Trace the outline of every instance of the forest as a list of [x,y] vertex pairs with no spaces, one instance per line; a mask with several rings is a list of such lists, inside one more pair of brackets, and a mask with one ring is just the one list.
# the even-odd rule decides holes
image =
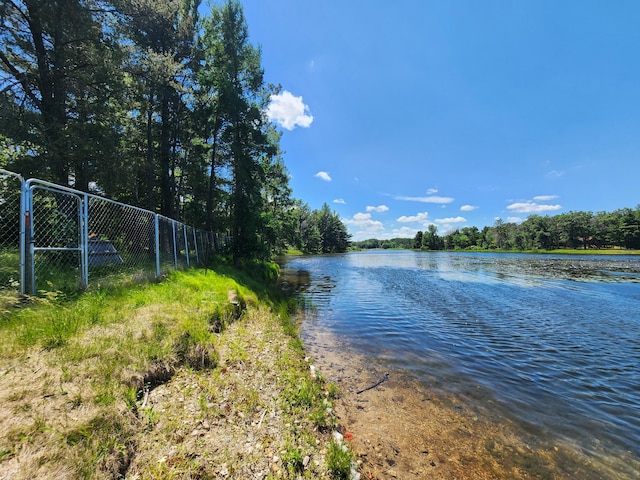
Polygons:
[[271,96],[281,91],[279,86],[265,83],[260,48],[249,41],[249,31],[240,2],[233,0],[211,7],[209,14],[200,16],[200,0],[4,0],[0,7],[0,167],[28,178],[38,178],[153,211],[196,227],[232,237],[232,256],[236,262],[244,258],[268,258],[292,248],[308,253],[346,251],[349,241],[347,228],[327,204],[317,211],[293,196],[280,145],[281,133],[265,114]]
[[410,248],[424,250],[494,250],[527,251],[566,249],[625,249],[636,250],[640,249],[640,205],[634,209],[625,208],[610,212],[570,212],[552,216],[531,215],[521,223],[508,223],[498,219],[493,226],[486,226],[481,230],[474,226],[457,229],[442,236],[438,235],[437,227],[431,223],[426,231],[418,231],[413,239],[400,239],[382,240],[372,239],[353,243],[353,248]]

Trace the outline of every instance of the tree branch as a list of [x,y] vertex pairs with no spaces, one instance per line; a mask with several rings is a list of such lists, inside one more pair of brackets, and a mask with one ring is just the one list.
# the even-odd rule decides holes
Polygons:
[[14,66],[6,55],[0,50],[0,59],[5,66],[7,67],[8,71],[12,74],[16,81],[16,83],[5,88],[3,91],[4,92],[11,88],[14,84],[19,84],[22,86],[24,93],[36,103],[36,105],[39,105],[39,100],[35,94],[30,90],[28,82],[28,76],[26,72],[21,72]]

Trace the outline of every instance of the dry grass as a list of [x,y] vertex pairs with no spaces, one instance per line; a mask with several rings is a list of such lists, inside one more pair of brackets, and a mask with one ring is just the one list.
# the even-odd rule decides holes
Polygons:
[[[129,471],[131,478],[193,478],[329,478],[323,445],[329,437],[328,433],[321,433],[310,419],[289,408],[290,399],[282,394],[292,387],[286,371],[277,366],[282,358],[291,358],[295,363],[291,368],[298,368],[300,352],[268,312],[260,309],[250,309],[242,320],[230,326],[220,338],[216,346],[220,354],[220,366],[214,372],[191,372],[184,369],[170,382],[150,392],[144,415],[147,419],[148,431],[139,434],[137,454]],[[296,451],[300,451],[301,465],[296,465],[293,456]]]

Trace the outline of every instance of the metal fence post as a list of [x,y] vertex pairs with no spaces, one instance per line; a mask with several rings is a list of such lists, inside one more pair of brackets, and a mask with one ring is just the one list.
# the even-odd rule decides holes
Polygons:
[[196,228],[192,228],[193,238],[195,251],[195,255],[196,259],[195,258],[196,264],[199,264],[200,263],[199,258],[198,246],[197,239],[197,230]]
[[81,282],[82,288],[87,288],[89,284],[89,262],[88,251],[89,229],[89,202],[88,195],[86,194],[82,196],[81,215],[81,219],[82,219],[79,233],[80,237],[80,248],[81,270]]
[[154,219],[155,217],[155,250],[156,256],[155,254],[156,260],[156,277],[159,278],[161,274],[161,269],[160,246],[160,238],[159,219],[159,215],[155,213]]
[[183,233],[185,249],[186,261],[187,267],[191,266],[190,265],[189,251],[189,247],[187,237],[187,228],[185,224],[182,224]]
[[173,221],[171,222],[172,230],[173,247],[174,265],[174,269],[178,269],[177,249],[175,222]]
[[20,190],[20,225],[19,244],[20,280],[20,292],[23,296],[26,292],[26,240],[27,216],[28,214],[26,209],[27,205],[25,182],[21,176],[20,178],[21,185]]
[[26,186],[27,192],[26,199],[27,201],[26,206],[27,210],[26,211],[28,223],[26,230],[27,249],[28,249],[27,257],[29,261],[27,268],[30,268],[29,283],[30,281],[30,290],[32,295],[36,294],[35,256],[34,230],[33,219],[33,191],[31,186],[27,182]]

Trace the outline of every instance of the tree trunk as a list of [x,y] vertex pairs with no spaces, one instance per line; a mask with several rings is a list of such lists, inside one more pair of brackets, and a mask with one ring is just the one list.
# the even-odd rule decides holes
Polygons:
[[173,218],[173,197],[171,189],[170,172],[170,104],[170,100],[169,87],[165,86],[162,88],[161,101],[161,119],[160,160],[160,178],[161,200],[161,214],[169,218]]
[[155,176],[154,172],[153,139],[152,125],[153,115],[153,94],[149,92],[149,98],[147,114],[146,139],[147,140],[146,165],[147,195],[147,209],[154,212],[156,211],[154,192],[154,184]]

